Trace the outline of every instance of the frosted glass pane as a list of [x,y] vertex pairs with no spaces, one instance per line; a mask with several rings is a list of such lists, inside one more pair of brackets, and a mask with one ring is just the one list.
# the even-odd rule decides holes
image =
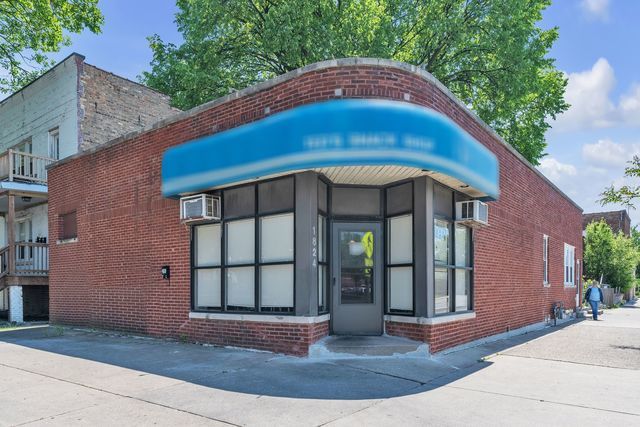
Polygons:
[[434,220],[434,244],[435,260],[445,264],[449,264],[449,226],[446,221],[438,220]]
[[447,269],[436,269],[435,274],[435,311],[437,314],[449,312],[449,301],[448,278],[448,273]]
[[288,261],[293,260],[294,232],[294,215],[292,213],[288,214],[261,217],[261,262]]
[[221,284],[220,269],[197,269],[196,272],[196,301],[195,305],[198,307],[221,307]]
[[261,307],[293,307],[293,264],[284,265],[262,266],[260,270],[261,272]]
[[456,225],[455,232],[455,266],[470,266],[470,253],[469,230],[466,226]]
[[208,225],[196,226],[196,266],[218,266],[221,262],[220,256],[221,248],[220,249],[221,228],[220,224],[212,224]]
[[254,267],[240,267],[238,268],[229,268],[226,270],[227,304],[229,306],[250,307],[254,307],[255,298],[254,275]]
[[389,309],[394,310],[413,310],[413,267],[395,267],[393,268],[389,268]]
[[389,233],[389,264],[409,263],[413,262],[412,251],[413,250],[412,243],[412,216],[411,214],[388,219]]
[[250,263],[254,262],[255,250],[255,238],[254,219],[227,222],[227,234],[226,238],[227,248],[227,260],[228,264],[233,264]]
[[469,299],[470,278],[470,274],[468,270],[456,269],[455,274],[456,298],[455,296],[456,311],[464,311],[469,309]]

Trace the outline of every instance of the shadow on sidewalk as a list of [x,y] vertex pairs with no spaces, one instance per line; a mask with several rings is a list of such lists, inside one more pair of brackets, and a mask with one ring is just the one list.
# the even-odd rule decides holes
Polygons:
[[[175,379],[206,387],[248,394],[298,398],[344,400],[377,399],[409,395],[440,387],[484,369],[492,364],[489,356],[575,324],[571,322],[562,326],[552,327],[462,350],[421,358],[398,357],[335,359],[317,359],[299,358],[263,352],[182,343],[175,341],[51,326],[42,326],[9,331],[0,331],[0,351],[8,355],[15,351],[16,356],[2,358],[1,364],[78,382],[78,372],[100,370],[100,366],[86,365],[82,361],[91,361]],[[33,349],[67,357],[45,358],[26,349]],[[28,363],[36,357],[39,363]],[[92,378],[90,383],[95,384],[98,380]]]

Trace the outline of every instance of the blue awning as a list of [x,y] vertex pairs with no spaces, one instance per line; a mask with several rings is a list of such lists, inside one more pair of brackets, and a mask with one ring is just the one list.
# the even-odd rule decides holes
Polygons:
[[294,171],[331,167],[392,165],[410,167],[442,173],[452,177],[495,199],[499,194],[498,160],[490,151],[444,115],[426,108],[403,102],[376,100],[335,100],[298,107],[243,126],[199,139],[168,149],[164,154],[162,164],[162,192],[165,197],[175,197],[243,181]]

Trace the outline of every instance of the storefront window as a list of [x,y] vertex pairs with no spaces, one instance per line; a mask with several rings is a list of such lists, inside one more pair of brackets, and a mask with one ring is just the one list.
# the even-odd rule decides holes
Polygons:
[[277,215],[265,216],[260,218],[260,260],[262,264],[260,268],[260,281],[261,285],[260,306],[263,311],[279,311],[293,308],[294,270],[293,262],[294,258],[294,213]]
[[293,312],[294,304],[294,178],[287,178],[234,188],[223,191],[223,223],[197,225],[193,227],[193,305],[196,310],[256,311],[267,312]]
[[461,225],[456,225],[455,230],[455,286],[456,292],[455,307],[456,311],[464,311],[470,309],[471,265],[471,241],[470,236],[471,232],[468,227]]
[[434,220],[434,258],[435,314],[466,311],[472,309],[471,293],[473,268],[472,259],[471,229],[463,225],[453,222],[453,210],[454,194],[452,190],[448,190],[438,184],[434,188],[434,213],[439,217]]
[[221,258],[220,254],[221,244],[221,228],[220,224],[208,224],[195,227],[194,240],[196,253],[194,259],[194,294],[195,292],[194,305],[199,309],[219,309],[221,306]]
[[414,311],[414,247],[413,236],[414,232],[413,225],[413,182],[405,182],[404,183],[391,185],[385,189],[384,213],[386,218],[386,248],[385,271],[387,308],[387,313],[411,315]]
[[253,310],[255,305],[255,289],[254,282],[255,278],[254,267],[235,267],[226,269],[227,310]]
[[387,218],[388,242],[387,259],[388,307],[390,312],[413,312],[413,214]]
[[435,268],[435,313],[438,314],[446,313],[450,311],[449,296],[449,287],[448,268]]
[[255,221],[252,217],[251,219],[239,220],[226,223],[227,265],[249,264],[254,262],[255,252]]

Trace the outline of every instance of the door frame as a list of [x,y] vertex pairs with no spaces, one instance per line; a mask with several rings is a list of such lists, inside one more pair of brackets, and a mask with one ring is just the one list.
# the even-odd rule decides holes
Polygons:
[[[348,220],[350,219],[338,220],[333,219],[330,223],[329,227],[329,282],[330,324],[330,334],[335,335],[336,308],[340,300],[338,271],[340,264],[339,258],[340,254],[338,233],[340,228],[352,226],[353,227],[370,227],[374,232],[374,236],[377,237],[374,241],[374,278],[373,291],[374,302],[366,305],[372,305],[372,311],[378,311],[378,321],[379,331],[375,333],[359,333],[343,334],[337,333],[340,335],[380,335],[384,334],[385,289],[384,247],[385,243],[384,236],[384,225],[383,221],[379,219],[359,220]],[[365,304],[353,304],[354,307]]]

